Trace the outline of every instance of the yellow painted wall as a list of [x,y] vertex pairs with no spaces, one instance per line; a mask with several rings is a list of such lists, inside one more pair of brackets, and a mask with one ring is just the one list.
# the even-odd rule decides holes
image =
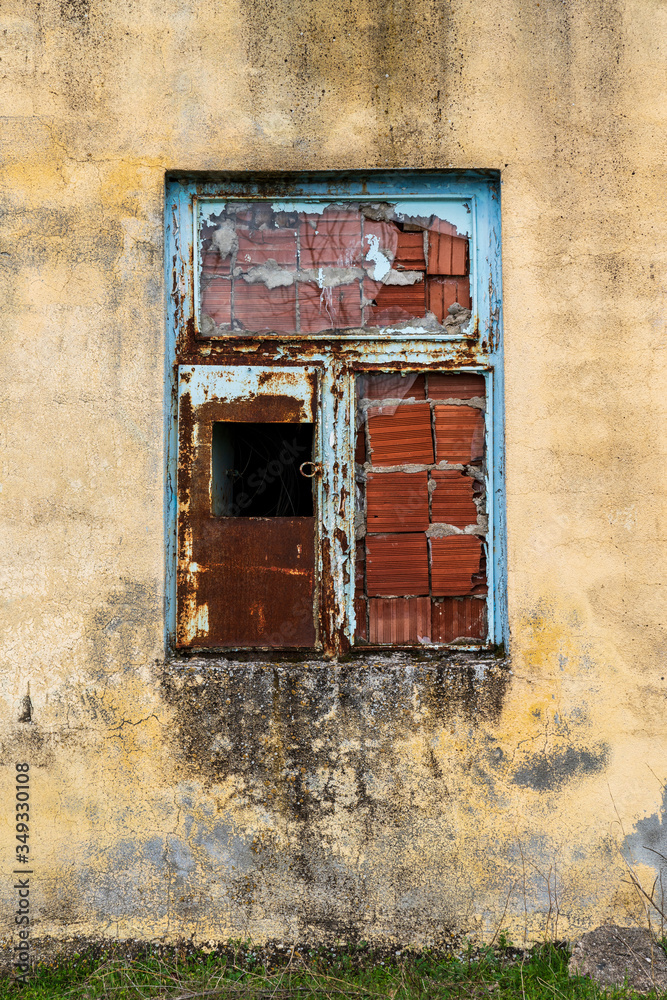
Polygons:
[[[354,4],[301,0],[133,3],[128,0],[6,0],[0,13],[0,249],[3,368],[0,429],[1,618],[0,715],[0,834],[5,865],[1,932],[11,944],[14,763],[30,761],[34,935],[294,939],[359,936],[367,940],[443,941],[451,931],[492,936],[502,923],[517,940],[571,935],[611,918],[620,923],[646,920],[638,895],[627,883],[624,853],[649,889],[661,862],[645,845],[667,854],[666,640],[664,631],[667,219],[665,49],[667,7],[662,0],[450,0],[358,0]],[[368,167],[494,168],[502,171],[502,195],[511,674],[483,663],[477,670],[390,659],[347,667],[195,666],[186,677],[164,664],[163,422],[164,374],[163,202],[165,170],[349,169]],[[34,722],[17,722],[29,686]]]

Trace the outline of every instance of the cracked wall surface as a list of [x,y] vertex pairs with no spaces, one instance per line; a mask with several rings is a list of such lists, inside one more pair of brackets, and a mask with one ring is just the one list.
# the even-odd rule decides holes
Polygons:
[[[664,4],[655,0],[524,3],[517,0],[387,3],[369,0],[333,8],[322,0],[133,5],[124,0],[69,3],[7,0],[0,15],[0,168],[3,378],[0,427],[0,512],[3,552],[0,687],[0,831],[7,864],[13,850],[14,763],[30,762],[33,937],[235,938],[438,942],[450,932],[492,936],[502,922],[517,940],[645,919],[624,871],[629,862],[649,892],[659,868],[667,771],[665,606],[660,569],[665,563],[665,162]],[[510,658],[363,657],[346,664],[165,661],[164,421],[165,395],[164,179],[166,170],[347,170],[373,167],[501,170]],[[3,945],[14,944],[12,884],[8,867],[0,888]]]

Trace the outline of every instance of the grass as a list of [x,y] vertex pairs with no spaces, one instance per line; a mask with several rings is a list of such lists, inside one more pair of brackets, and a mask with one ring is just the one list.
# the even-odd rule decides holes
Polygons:
[[432,951],[417,953],[375,953],[366,947],[331,950],[319,949],[267,954],[239,944],[222,954],[193,953],[183,957],[148,951],[131,959],[117,954],[86,952],[36,968],[26,986],[0,977],[0,1000],[65,1000],[227,1000],[372,1000],[377,997],[392,1000],[553,1000],[630,1000],[640,996],[627,988],[604,989],[587,979],[569,976],[567,969],[569,954],[566,948],[547,944],[526,952],[504,945],[479,949],[468,948],[456,955]]

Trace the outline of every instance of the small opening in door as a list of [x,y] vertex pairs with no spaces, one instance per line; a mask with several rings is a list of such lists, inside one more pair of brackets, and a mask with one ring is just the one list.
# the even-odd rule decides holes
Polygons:
[[300,471],[301,464],[313,459],[313,424],[214,422],[212,429],[211,495],[211,508],[213,516],[228,517],[300,517],[313,516],[313,485],[316,480],[304,476]]

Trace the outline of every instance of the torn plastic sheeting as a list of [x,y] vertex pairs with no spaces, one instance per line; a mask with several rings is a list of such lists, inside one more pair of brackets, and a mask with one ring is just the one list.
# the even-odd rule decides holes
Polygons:
[[298,295],[299,299],[300,331],[304,333],[313,333],[333,328],[356,327],[361,326],[361,305],[358,285],[343,285],[321,288],[311,284],[299,285]]
[[[430,244],[467,247],[467,238],[450,235],[455,226],[434,214],[414,217],[413,223],[401,215],[402,222],[388,221],[390,204],[381,218],[369,219],[359,203],[303,203],[296,212],[292,203],[253,202],[236,205],[226,201],[206,211],[200,205],[200,332],[213,337],[228,332],[317,332],[332,328],[390,328],[392,332],[409,332],[403,325],[415,319],[424,320],[413,332],[427,332],[427,309],[434,313],[435,329],[440,331],[450,299],[457,296],[468,302],[468,292],[455,286],[445,293],[440,276],[438,289],[428,289],[425,279]],[[323,296],[318,318],[299,325],[295,309],[293,323],[287,317],[281,290],[297,284],[315,284],[321,289],[357,284],[364,279],[359,312],[339,308]],[[241,279],[249,285],[262,285],[276,296],[276,323],[271,323],[265,295],[257,298],[258,312],[254,322],[249,306],[252,299],[241,292],[237,316],[235,285]],[[232,289],[215,289],[232,272]],[[445,320],[447,326],[462,326],[463,318]],[[227,299],[231,299],[232,318],[227,317]],[[308,313],[312,313],[312,295],[308,295]]]
[[404,399],[425,399],[425,375],[421,373],[389,372],[391,373],[365,373],[358,376],[356,383],[357,398],[360,402],[364,400],[390,400],[399,403]]
[[485,379],[482,374],[472,373],[457,373],[435,372],[429,374],[429,397],[444,401],[451,399],[468,400],[484,397],[485,393]]

